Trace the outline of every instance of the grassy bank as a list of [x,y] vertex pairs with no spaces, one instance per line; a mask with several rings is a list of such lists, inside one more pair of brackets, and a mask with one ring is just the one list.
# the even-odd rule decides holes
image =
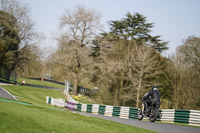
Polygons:
[[73,113],[65,109],[55,107],[45,103],[46,101],[46,96],[49,96],[59,98],[65,98],[62,91],[45,89],[24,86],[11,85],[7,86],[1,86],[17,97],[19,102],[26,102],[32,104],[20,104],[16,102],[14,103],[8,100],[0,100],[0,133],[60,133],[64,132],[75,133],[93,133],[91,132],[100,133],[138,133],[153,132],[147,130],[117,123],[96,118],[89,117],[83,116],[79,114]]
[[96,118],[86,117],[78,114],[72,113],[66,110],[64,111],[58,111],[45,108],[36,106],[28,106],[15,103],[6,102],[4,101],[0,101],[0,132],[5,133],[24,133],[31,132],[40,133],[60,133],[64,132],[75,133],[93,133],[91,132],[100,133],[137,133],[152,132],[150,131],[130,126],[117,123],[104,120]]
[[4,85],[6,86],[1,86],[4,88],[9,91],[12,95],[16,96],[16,98],[20,101],[31,103],[35,105],[46,106],[48,105],[45,103],[46,99],[46,96],[54,97],[59,98],[63,98],[63,99],[65,98],[63,93],[61,92],[63,91],[54,90],[44,89],[32,87],[22,86],[12,85],[8,86]]

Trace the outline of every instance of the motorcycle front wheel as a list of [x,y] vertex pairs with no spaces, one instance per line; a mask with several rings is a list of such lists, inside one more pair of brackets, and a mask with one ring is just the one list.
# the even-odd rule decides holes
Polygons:
[[152,122],[155,122],[159,114],[159,108],[155,108],[151,110],[149,119],[151,123]]
[[142,121],[141,120],[143,119],[142,110],[141,108],[138,112],[138,120]]

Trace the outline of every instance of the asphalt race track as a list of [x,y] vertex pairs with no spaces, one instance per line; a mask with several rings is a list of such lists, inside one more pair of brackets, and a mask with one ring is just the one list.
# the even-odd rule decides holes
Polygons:
[[0,97],[8,99],[16,100],[16,98],[7,91],[0,86]]
[[198,128],[199,127],[194,127],[182,126],[170,124],[158,123],[152,123],[148,121],[141,121],[134,119],[123,119],[115,117],[110,117],[101,115],[97,115],[89,113],[79,112],[76,111],[75,113],[80,113],[78,114],[84,115],[90,117],[95,117],[103,119],[120,123],[137,127],[147,129],[149,130],[158,132],[163,133],[200,133],[200,127]]

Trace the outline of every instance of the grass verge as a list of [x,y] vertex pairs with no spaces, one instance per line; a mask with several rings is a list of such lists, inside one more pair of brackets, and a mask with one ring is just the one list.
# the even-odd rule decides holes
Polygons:
[[153,132],[147,130],[134,127],[117,123],[104,120],[96,118],[88,117],[83,116],[78,114],[72,113],[69,111],[57,111],[45,108],[34,106],[28,106],[20,104],[7,102],[3,101],[0,101],[0,132],[7,133],[25,133],[29,132],[44,133],[48,132],[55,133],[65,132],[74,133],[93,133],[91,132],[100,133],[138,133]]
[[45,103],[46,99],[46,95],[47,96],[58,98],[62,98],[65,99],[64,94],[63,95],[62,91],[54,90],[44,89],[32,87],[22,86],[12,85],[8,86],[4,85],[5,86],[1,86],[8,91],[13,95],[16,96],[16,97],[19,101],[31,103],[35,105],[42,106],[49,106],[49,105]]

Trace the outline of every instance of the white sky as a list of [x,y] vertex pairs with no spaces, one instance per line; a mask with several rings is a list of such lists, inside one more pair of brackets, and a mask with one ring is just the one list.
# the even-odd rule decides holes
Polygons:
[[200,38],[200,0],[22,0],[26,3],[30,5],[31,11],[31,18],[36,24],[37,31],[42,32],[46,36],[46,40],[44,42],[43,46],[52,47],[56,47],[56,41],[52,39],[53,35],[51,34],[57,30],[59,25],[59,20],[60,16],[64,13],[65,9],[73,9],[77,4],[85,6],[87,8],[96,10],[102,14],[102,23],[105,27],[105,30],[109,28],[107,22],[113,20],[119,20],[124,17],[127,12],[133,13],[137,12],[148,18],[147,19],[147,22],[154,23],[155,28],[152,28],[152,35],[161,35],[163,41],[169,41],[168,45],[169,49],[165,54],[169,54],[175,51],[176,47],[182,44],[182,40],[187,38],[189,36],[194,35]]

